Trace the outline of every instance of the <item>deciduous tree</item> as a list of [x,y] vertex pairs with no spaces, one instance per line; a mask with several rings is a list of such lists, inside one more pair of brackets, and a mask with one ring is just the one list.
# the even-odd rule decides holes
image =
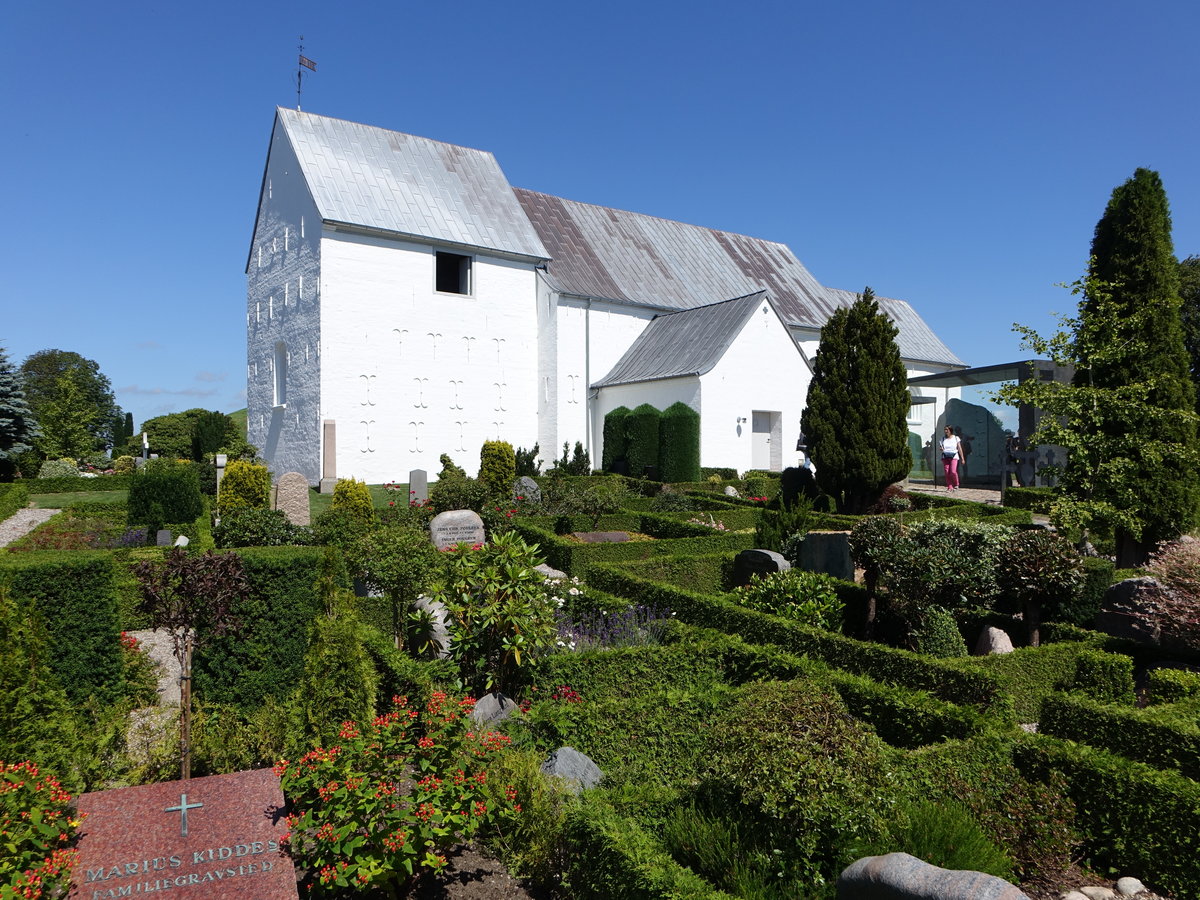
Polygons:
[[[123,413],[117,404],[109,379],[101,373],[98,363],[71,351],[48,349],[30,355],[21,365],[20,374],[29,404],[39,422],[43,421],[45,405],[54,402],[62,403],[63,378],[69,378],[66,383],[78,389],[80,396],[71,401],[86,406],[95,414],[88,417],[87,431],[91,437],[91,444],[83,453],[101,450],[111,444],[123,420]],[[44,450],[44,455],[56,455]]]
[[823,491],[833,497],[842,512],[860,514],[875,502],[889,485],[905,477],[912,461],[908,446],[907,413],[910,403],[906,372],[895,341],[898,329],[880,310],[869,286],[851,307],[837,310],[822,329],[801,426],[816,466],[816,481]]

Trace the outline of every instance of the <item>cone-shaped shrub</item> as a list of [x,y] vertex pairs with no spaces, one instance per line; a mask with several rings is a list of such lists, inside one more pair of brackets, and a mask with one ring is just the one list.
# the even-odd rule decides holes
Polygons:
[[219,487],[218,514],[223,516],[228,512],[238,509],[265,509],[270,507],[270,475],[266,466],[246,460],[233,460],[228,463]]
[[479,480],[486,484],[490,493],[497,496],[510,496],[515,478],[515,453],[511,444],[504,441],[485,441],[481,448]]
[[687,404],[677,402],[663,411],[660,423],[659,446],[660,477],[663,482],[695,482],[700,480],[700,415]]
[[661,412],[649,404],[642,404],[633,410],[626,419],[626,434],[627,442],[626,455],[629,465],[629,474],[635,477],[640,477],[647,466],[659,467],[659,441]]
[[626,435],[626,423],[631,411],[627,406],[619,406],[611,411],[605,416],[603,430],[602,468],[607,471],[611,471],[613,463],[617,460],[625,458],[628,442]]

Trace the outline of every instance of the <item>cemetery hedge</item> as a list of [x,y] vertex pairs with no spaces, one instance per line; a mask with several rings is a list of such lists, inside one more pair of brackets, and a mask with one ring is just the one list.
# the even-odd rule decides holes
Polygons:
[[628,441],[626,434],[626,421],[631,411],[626,406],[618,406],[605,415],[603,426],[602,468],[607,471],[611,471],[616,460],[625,460],[626,456]]
[[1075,693],[1054,693],[1043,699],[1038,732],[1100,749],[1162,769],[1175,770],[1194,780],[1200,780],[1200,729],[1197,725],[1197,710],[1193,707],[1171,714],[1170,705],[1143,709],[1103,702]]
[[626,441],[626,458],[628,462],[630,476],[641,477],[647,467],[659,467],[659,442],[661,415],[659,410],[648,404],[642,404],[631,411],[625,419]]
[[20,483],[0,484],[0,521],[14,515],[17,511],[26,507],[29,501],[29,492],[24,482]]
[[0,575],[9,587],[13,599],[35,606],[49,637],[50,664],[73,703],[80,704],[93,694],[106,702],[115,699],[123,684],[119,637],[121,630],[120,614],[114,588],[114,562],[112,554],[102,551],[42,551],[0,555]]
[[1004,492],[1004,507],[1016,509],[1022,509],[1041,514],[1049,514],[1051,505],[1059,493],[1056,488],[1042,487],[1009,487]]
[[700,415],[687,404],[676,402],[663,411],[660,421],[659,445],[660,479],[665,482],[700,481]]
[[271,547],[235,550],[241,557],[252,592],[249,598],[233,610],[241,628],[219,636],[205,636],[207,643],[195,654],[194,675],[197,695],[210,703],[229,703],[247,708],[261,703],[267,695],[284,700],[301,680],[312,621],[325,609],[316,587],[324,549],[304,547]]
[[985,672],[995,679],[1007,695],[1012,698],[1018,722],[1038,722],[1043,699],[1069,682],[1074,674],[1077,656],[1091,648],[1089,644],[1078,642],[1044,643],[1038,647],[1019,647],[1011,653],[972,657],[958,664]]
[[25,486],[30,494],[83,492],[106,492],[128,490],[134,477],[130,475],[106,475],[92,478],[78,477],[36,478],[23,479],[20,483]]
[[1046,735],[1029,735],[1014,747],[1014,761],[1027,778],[1044,779],[1051,770],[1063,774],[1076,809],[1075,828],[1083,835],[1085,860],[1096,871],[1140,872],[1157,887],[1180,897],[1200,897],[1200,784],[1175,771],[1165,771],[1108,752]]

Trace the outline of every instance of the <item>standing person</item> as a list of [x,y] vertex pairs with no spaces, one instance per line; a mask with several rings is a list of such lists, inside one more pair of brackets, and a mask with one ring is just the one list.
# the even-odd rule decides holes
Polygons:
[[953,431],[950,425],[944,427],[944,435],[941,441],[941,450],[942,462],[948,492],[959,488],[958,465],[962,457],[962,440]]

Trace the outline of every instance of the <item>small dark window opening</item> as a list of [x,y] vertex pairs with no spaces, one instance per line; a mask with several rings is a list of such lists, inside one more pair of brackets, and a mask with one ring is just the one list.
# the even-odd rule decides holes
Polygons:
[[438,292],[468,295],[471,293],[471,257],[447,252],[438,252],[434,255],[436,259],[435,288]]

